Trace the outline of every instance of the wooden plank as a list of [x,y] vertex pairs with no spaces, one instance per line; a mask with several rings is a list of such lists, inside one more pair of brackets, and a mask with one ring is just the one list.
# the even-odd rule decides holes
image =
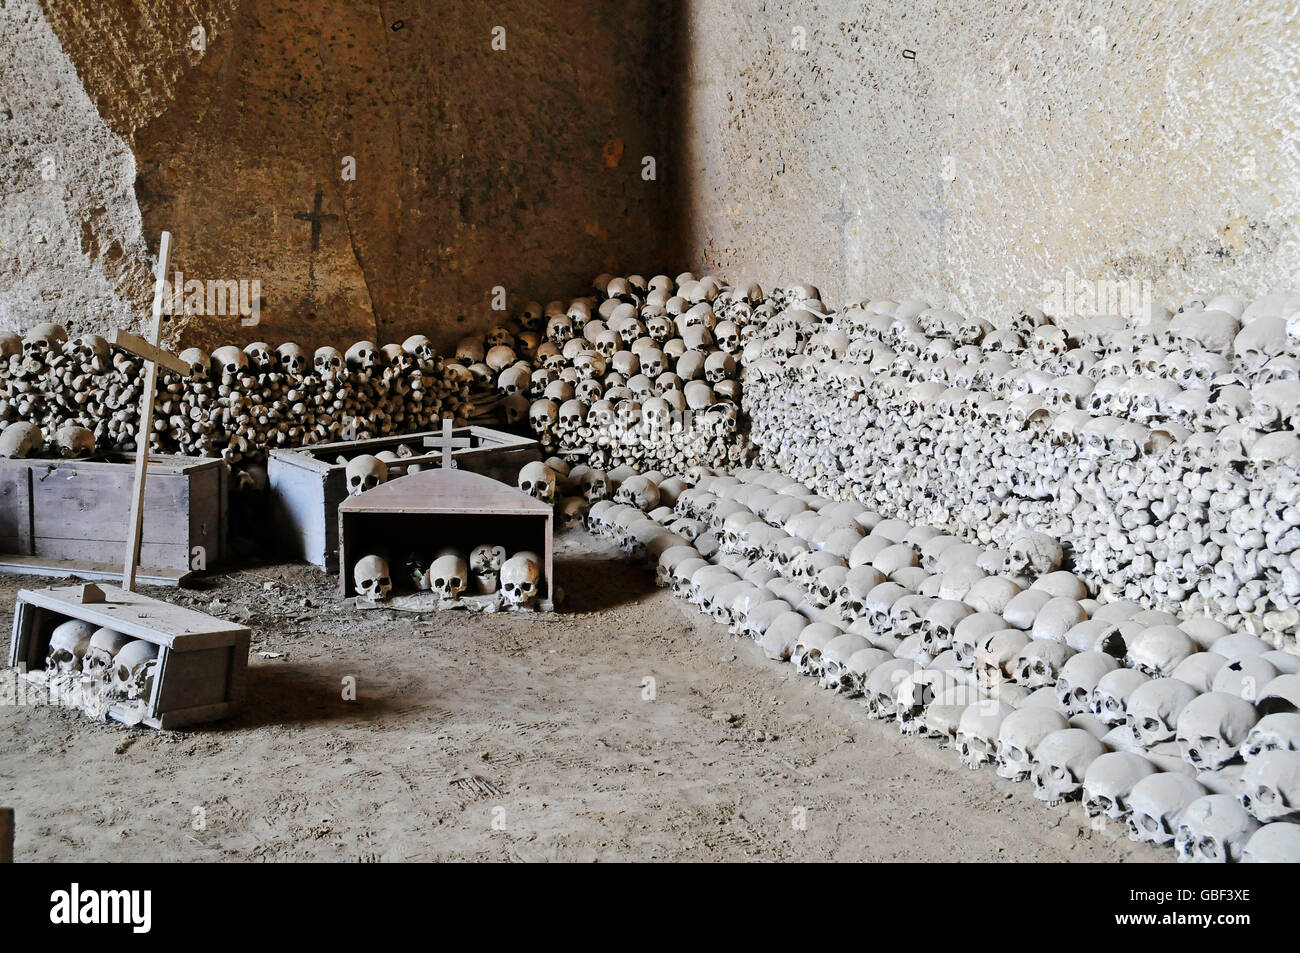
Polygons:
[[[36,474],[32,486],[33,536],[51,539],[94,539],[127,542],[131,527],[121,521],[134,496],[134,488],[121,482],[117,472],[111,482],[78,467],[66,465],[52,468],[47,474]],[[146,496],[147,518],[141,519],[141,541],[159,543],[185,543],[188,539],[188,500],[192,489],[190,476],[167,474],[150,480]]]
[[190,366],[172,354],[155,346],[144,339],[121,329],[112,329],[107,340],[109,344],[135,354],[147,360],[164,366],[185,378],[189,378],[191,371]]
[[78,600],[79,586],[50,587],[38,590],[20,590],[18,596],[20,601],[51,611],[106,627],[165,646],[177,652],[194,651],[229,645],[238,639],[251,637],[251,632],[246,627],[112,586],[101,585],[106,598],[103,603],[83,604]]
[[[119,581],[122,568],[115,562],[95,562],[79,559],[10,554],[0,554],[0,572],[21,575],[57,578],[72,577],[91,580]],[[190,579],[192,572],[188,570],[177,570],[146,568],[138,570],[138,578],[148,585],[173,586],[182,585]],[[105,555],[116,556],[120,548],[120,542],[105,551]]]
[[5,541],[7,551],[28,555],[32,553],[31,467],[7,465],[0,469],[0,538]]
[[[122,578],[123,589],[134,590],[140,548],[150,441],[159,364],[153,360],[147,360],[137,428],[137,447],[134,474],[134,491],[128,523],[127,541]],[[170,232],[162,231],[155,282],[150,339],[147,343],[154,344],[159,340],[167,263],[170,244]]]

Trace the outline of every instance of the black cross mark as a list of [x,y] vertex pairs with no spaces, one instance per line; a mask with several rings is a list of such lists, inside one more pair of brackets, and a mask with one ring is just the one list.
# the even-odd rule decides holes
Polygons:
[[311,222],[311,251],[318,251],[323,221],[335,221],[340,217],[336,214],[322,214],[323,198],[322,187],[317,183],[314,196],[313,210],[309,212],[299,212],[294,214],[295,219]]

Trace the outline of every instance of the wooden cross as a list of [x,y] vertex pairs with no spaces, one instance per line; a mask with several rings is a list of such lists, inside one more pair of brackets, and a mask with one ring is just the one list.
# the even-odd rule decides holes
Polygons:
[[190,367],[174,355],[156,346],[159,337],[171,233],[164,231],[161,236],[152,312],[151,340],[143,339],[117,328],[109,336],[109,343],[140,357],[145,361],[146,371],[136,438],[136,454],[133,496],[126,541],[127,545],[121,587],[127,591],[134,591],[142,534],[143,505],[149,452],[149,440],[152,430],[158,368],[160,364],[186,377],[190,375]]
[[442,451],[441,466],[445,469],[457,468],[457,465],[453,458],[453,449],[466,448],[472,446],[470,437],[453,437],[453,423],[451,418],[446,417],[442,419],[442,436],[426,437],[423,442],[424,447]]

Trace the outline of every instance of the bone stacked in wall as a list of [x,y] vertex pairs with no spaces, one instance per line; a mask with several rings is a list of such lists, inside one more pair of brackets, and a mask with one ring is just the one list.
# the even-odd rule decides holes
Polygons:
[[1176,847],[1180,861],[1221,862],[1285,857],[1295,861],[1299,814],[1294,777],[1300,768],[1300,682],[1295,674],[1300,659],[1201,616],[1176,625],[1176,617],[1129,602],[1094,599],[1084,578],[1056,567],[1065,553],[1039,533],[1022,535],[1004,551],[978,547],[931,527],[886,517],[862,504],[830,501],[778,471],[740,470],[727,477],[700,471],[671,478],[683,485],[672,508],[663,507],[629,476],[630,492],[591,505],[588,526],[656,564],[656,579],[738,635],[749,635],[770,655],[845,697],[860,697],[871,715],[953,747],[962,763],[973,769],[991,765],[1004,777],[1032,782],[1035,796],[1049,804],[1080,799],[1089,815],[1120,824],[1132,839]]
[[[224,456],[232,464],[261,459],[269,449],[419,430],[445,414],[467,419],[473,409],[470,384],[436,357],[426,338],[417,334],[402,344],[378,348],[370,342],[357,342],[344,354],[329,346],[317,350],[311,359],[300,346],[287,342],[274,350],[264,343],[220,347],[210,355],[194,347],[180,355],[192,368],[188,380],[163,370],[159,383],[151,447],[158,452]],[[84,456],[99,450],[132,450],[136,446],[141,377],[141,362],[92,334],[70,341],[60,327],[43,324],[21,340],[10,334],[0,339],[0,421],[11,436],[0,435],[0,452],[7,456]]]
[[1154,307],[1118,329],[1114,320],[1099,320],[1073,340],[1035,311],[1024,311],[1000,332],[915,301],[874,301],[829,316],[816,307],[786,307],[742,353],[751,436],[763,459],[833,496],[853,495],[888,510],[944,525],[964,536],[995,545],[1030,527],[1059,537],[1071,552],[1073,566],[1112,595],[1191,613],[1202,611],[1280,642],[1294,626],[1296,495],[1296,360],[1283,313],[1295,307],[1294,299],[1270,297],[1249,304],[1228,298],[1186,303],[1175,316]]

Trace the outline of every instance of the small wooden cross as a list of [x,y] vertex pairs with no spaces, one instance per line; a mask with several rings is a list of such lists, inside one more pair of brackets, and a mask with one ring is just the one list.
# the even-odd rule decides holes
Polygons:
[[452,433],[453,429],[453,423],[451,418],[445,417],[442,420],[442,432],[441,436],[426,437],[423,442],[424,447],[442,451],[441,466],[445,469],[457,468],[457,464],[453,458],[453,449],[469,448],[472,444],[470,437],[454,437]]
[[126,541],[127,545],[121,587],[127,591],[134,591],[142,534],[143,505],[149,450],[149,440],[152,430],[158,368],[160,364],[186,377],[190,375],[190,367],[172,354],[155,346],[159,337],[171,233],[164,231],[161,236],[152,313],[151,340],[143,339],[117,328],[110,334],[109,343],[140,357],[145,361],[146,371],[136,438],[136,454],[133,496]]

